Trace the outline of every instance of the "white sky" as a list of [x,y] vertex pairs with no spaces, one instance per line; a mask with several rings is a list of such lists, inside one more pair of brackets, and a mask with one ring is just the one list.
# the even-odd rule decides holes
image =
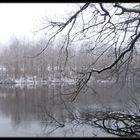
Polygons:
[[25,37],[29,37],[30,39],[34,39],[35,37],[33,33],[33,31],[37,30],[41,24],[42,20],[45,16],[49,16],[55,17],[55,16],[59,17],[59,15],[63,17],[71,6],[72,6],[72,4],[62,3],[20,3],[0,3],[0,44],[5,44],[9,41],[12,36],[17,36],[23,38],[25,35]]

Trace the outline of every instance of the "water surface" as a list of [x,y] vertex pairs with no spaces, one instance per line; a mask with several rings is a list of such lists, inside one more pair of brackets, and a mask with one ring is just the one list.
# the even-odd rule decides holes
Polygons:
[[86,125],[76,125],[73,114],[80,116],[84,112],[93,112],[97,110],[103,110],[124,111],[129,111],[133,110],[132,107],[133,106],[137,112],[137,107],[135,106],[135,102],[138,102],[140,98],[140,95],[135,93],[130,90],[127,86],[121,89],[119,85],[101,84],[93,84],[94,90],[83,91],[79,94],[74,102],[68,102],[69,96],[63,95],[61,93],[67,93],[68,89],[72,89],[74,87],[71,85],[58,85],[52,84],[54,85],[48,84],[50,85],[35,85],[37,86],[31,85],[1,85],[0,88],[0,137],[9,137],[7,136],[14,137],[29,137],[54,136],[52,137],[59,136],[82,136],[80,137],[87,136],[92,136],[99,134],[99,136],[105,136],[105,133],[99,133],[100,131],[99,129],[95,129],[90,126]]

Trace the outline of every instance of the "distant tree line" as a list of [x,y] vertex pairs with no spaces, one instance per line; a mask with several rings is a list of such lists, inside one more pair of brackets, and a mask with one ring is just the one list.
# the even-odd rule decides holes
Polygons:
[[[64,49],[63,48],[63,39],[59,39],[54,43],[53,43],[40,55],[36,57],[33,56],[37,54],[37,53],[41,51],[44,47],[46,43],[46,39],[42,38],[35,42],[31,41],[27,41],[18,39],[16,37],[14,38],[13,38],[8,46],[3,48],[0,54],[0,63],[1,67],[5,68],[7,70],[1,69],[0,72],[0,78],[3,79],[9,79],[7,78],[17,79],[22,77],[25,78],[29,77],[45,80],[57,78],[60,78],[64,76],[71,78],[74,77],[79,76],[79,72],[84,73],[93,62],[95,67],[99,68],[104,65],[104,66],[110,63],[115,60],[114,48],[108,48],[108,46],[104,46],[104,48],[105,52],[103,54],[103,49],[100,49],[96,50],[95,48],[95,53],[89,50],[91,50],[93,46],[90,45],[90,43],[83,42],[78,47],[76,43],[72,45],[68,49],[69,55],[66,63],[66,53]],[[94,73],[94,75],[91,75],[96,79],[104,79],[112,77],[116,79],[122,78],[126,79],[125,74],[129,74],[127,78],[132,76],[133,80],[136,77],[138,82],[139,76],[133,77],[138,73],[139,69],[139,55],[137,55],[137,57],[133,60],[131,64],[129,64],[129,68],[127,72],[122,70],[127,67],[127,63],[121,67],[122,71],[120,69],[117,73],[117,69],[111,70],[106,71],[100,74]]]

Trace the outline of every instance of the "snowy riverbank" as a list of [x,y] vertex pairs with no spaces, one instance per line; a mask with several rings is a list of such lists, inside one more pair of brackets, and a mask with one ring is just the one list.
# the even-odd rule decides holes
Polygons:
[[8,79],[0,80],[0,84],[33,84],[31,85],[41,84],[56,83],[63,83],[74,84],[77,82],[73,79],[67,79],[69,78],[60,79],[56,79],[42,80],[34,80],[33,78],[29,78],[23,79],[25,78],[21,78],[19,79],[14,79],[16,80],[10,79]]

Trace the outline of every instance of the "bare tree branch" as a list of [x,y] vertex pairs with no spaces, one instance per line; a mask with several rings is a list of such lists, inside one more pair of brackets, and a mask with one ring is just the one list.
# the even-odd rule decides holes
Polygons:
[[132,40],[130,47],[126,50],[121,53],[120,55],[111,65],[104,68],[100,70],[97,70],[93,69],[90,71],[100,73],[106,70],[110,69],[116,65],[122,57],[124,57],[125,54],[133,49],[136,42],[139,38],[140,37],[140,33],[133,39],[135,40]]

